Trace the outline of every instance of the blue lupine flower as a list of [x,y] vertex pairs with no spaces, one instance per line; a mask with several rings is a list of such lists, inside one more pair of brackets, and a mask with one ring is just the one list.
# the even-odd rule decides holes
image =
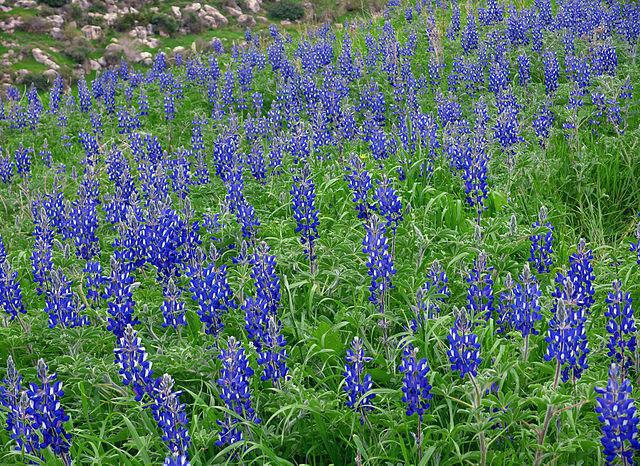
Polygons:
[[535,232],[530,237],[531,244],[529,261],[538,273],[548,273],[553,263],[553,234],[554,228],[552,224],[547,221],[547,210],[544,206],[539,210],[538,220],[531,225]]
[[373,409],[372,400],[376,395],[370,392],[372,387],[372,379],[370,374],[364,374],[365,364],[373,359],[364,355],[365,354],[362,340],[358,337],[354,337],[351,348],[347,350],[344,376],[345,380],[344,390],[347,394],[347,406],[360,414],[360,423],[364,424],[366,412]]
[[225,414],[224,420],[217,420],[218,425],[222,428],[216,445],[221,446],[238,442],[244,439],[244,433],[241,423],[243,421],[250,421],[260,423],[251,405],[251,399],[250,382],[254,372],[250,366],[244,349],[234,337],[229,337],[227,349],[223,349],[218,358],[222,363],[220,377],[217,382],[220,389],[220,396],[228,408],[234,415]]
[[180,326],[186,326],[187,324],[185,316],[185,303],[181,298],[182,292],[179,287],[176,286],[172,278],[170,279],[163,291],[164,299],[161,309],[164,319],[162,326],[166,327],[170,326],[176,329]]
[[133,299],[133,292],[132,288],[134,281],[132,274],[132,265],[119,260],[114,256],[111,260],[111,272],[105,288],[105,299],[109,299],[108,306],[108,311],[110,315],[108,319],[107,328],[110,331],[118,338],[122,337],[127,325],[135,325],[140,323],[134,315],[135,302]]
[[539,139],[539,143],[541,147],[545,147],[550,134],[550,130],[553,124],[554,120],[554,115],[546,104],[542,106],[539,112],[536,113],[532,122],[533,127]]
[[467,309],[473,320],[477,316],[481,316],[488,320],[492,315],[494,311],[493,284],[493,279],[491,275],[493,267],[487,265],[487,255],[482,251],[474,262],[474,266],[466,280],[469,285],[467,292]]
[[406,413],[407,417],[417,413],[421,422],[425,411],[429,409],[432,396],[430,392],[432,388],[427,377],[429,370],[426,358],[418,359],[417,357],[418,349],[408,344],[404,349],[401,363],[398,369],[403,374],[402,387],[403,394],[402,401],[407,404]]
[[255,252],[250,258],[250,262],[252,266],[251,277],[254,281],[254,286],[256,290],[256,297],[265,301],[269,313],[277,316],[277,310],[280,305],[281,296],[280,285],[280,280],[276,272],[276,268],[277,264],[275,255],[270,254],[270,249],[266,242],[261,242],[256,248]]
[[620,464],[615,460],[619,460],[623,464],[634,464],[634,454],[640,446],[638,439],[638,418],[634,400],[631,396],[632,388],[630,381],[620,374],[616,364],[612,363],[609,372],[608,382],[606,388],[595,388],[597,394],[595,410],[602,425],[602,436],[601,441],[607,465]]
[[535,328],[535,323],[542,319],[539,300],[541,295],[541,291],[539,286],[535,277],[531,272],[528,264],[525,264],[522,273],[519,278],[521,282],[516,284],[514,291],[515,296],[515,300],[512,318],[512,325],[515,330],[520,332],[525,340],[530,334],[537,335],[538,331]]
[[390,180],[386,177],[383,177],[382,181],[379,182],[373,197],[376,203],[374,207],[380,215],[386,219],[386,228],[391,227],[394,236],[395,236],[398,225],[403,219],[402,212],[403,205],[392,185]]
[[468,21],[466,26],[462,33],[461,42],[464,51],[467,55],[472,51],[478,47],[478,32],[475,20],[475,16],[473,13],[468,16]]
[[368,193],[371,188],[371,177],[369,173],[365,168],[364,162],[356,155],[352,154],[347,168],[348,172],[345,176],[345,179],[348,183],[353,195],[352,200],[355,204],[359,219],[364,219],[368,218],[370,206],[368,200]]
[[52,253],[53,247],[53,232],[49,225],[49,218],[40,201],[34,201],[32,205],[32,212],[35,226],[33,234],[35,241],[31,256],[31,261],[33,270],[34,280],[36,284],[36,290],[38,294],[42,294],[49,286],[50,280],[50,274],[53,267]]
[[392,287],[392,278],[396,271],[394,267],[392,258],[389,251],[388,241],[385,235],[386,230],[385,226],[375,214],[365,224],[366,234],[362,244],[364,253],[368,255],[366,264],[370,278],[370,295],[369,299],[375,306],[377,311],[384,315],[388,293]]
[[294,176],[294,181],[290,193],[292,197],[293,216],[297,224],[295,231],[300,234],[300,240],[309,259],[312,273],[315,271],[315,262],[316,256],[315,241],[318,237],[318,233],[317,228],[319,223],[318,218],[318,210],[315,204],[316,195],[313,180],[308,176]]
[[614,280],[612,288],[612,292],[608,293],[606,300],[607,305],[607,310],[604,315],[609,319],[606,328],[609,335],[609,341],[607,345],[609,350],[608,354],[613,360],[617,364],[622,368],[623,373],[631,364],[635,354],[637,344],[636,339],[636,326],[633,311],[631,293],[622,291],[622,284],[620,280]]
[[462,158],[462,175],[467,203],[477,211],[477,220],[479,223],[482,212],[486,209],[485,200],[488,196],[487,172],[489,157],[484,147],[478,140],[474,140],[472,145]]
[[213,335],[217,338],[224,327],[222,316],[230,310],[236,307],[227,277],[226,265],[217,266],[215,262],[217,258],[217,254],[213,248],[209,264],[204,264],[205,256],[200,249],[187,271],[190,281],[190,290],[192,298],[198,305],[198,313],[200,320],[204,325],[205,333]]
[[9,184],[12,180],[14,175],[15,168],[15,164],[13,159],[8,151],[5,153],[0,146],[0,181],[5,184]]
[[592,264],[593,259],[593,255],[592,251],[587,249],[585,239],[581,238],[577,246],[577,250],[569,258],[570,267],[566,275],[571,278],[575,287],[577,304],[587,312],[595,301],[593,297],[595,293],[593,284],[595,277]]
[[31,154],[34,150],[31,148],[25,148],[21,143],[14,153],[15,164],[18,175],[23,179],[28,177],[30,173],[31,169],[32,159]]
[[562,369],[562,379],[565,383],[570,378],[578,379],[588,366],[586,358],[588,353],[586,329],[586,316],[584,311],[578,304],[575,287],[571,278],[564,278],[562,283],[563,289],[556,292],[556,303],[554,307],[554,315],[549,324],[548,334],[545,339],[548,345],[544,358],[548,361],[555,359]]
[[286,341],[281,332],[282,325],[277,316],[269,312],[267,302],[260,298],[256,299],[248,298],[243,305],[245,312],[246,329],[250,340],[252,341],[258,354],[258,362],[263,368],[262,381],[271,380],[275,383],[286,377],[288,370],[286,363],[287,356],[286,349]]
[[527,86],[531,79],[530,65],[530,60],[526,53],[522,53],[524,54],[519,55],[517,60],[518,62],[518,77],[520,86],[525,87]]
[[135,395],[136,401],[140,401],[145,393],[152,394],[154,381],[153,376],[152,363],[147,360],[147,354],[145,348],[141,343],[141,339],[131,325],[128,324],[125,328],[123,335],[118,339],[118,343],[114,351],[115,355],[115,361],[119,368],[119,372],[122,377],[124,385],[131,387]]
[[448,335],[449,347],[447,354],[451,363],[452,371],[459,371],[461,379],[468,373],[475,378],[479,365],[482,360],[479,355],[480,346],[477,335],[472,332],[473,325],[464,309],[458,309],[455,313],[455,322]]
[[52,328],[59,324],[64,328],[70,328],[89,325],[90,323],[88,316],[81,315],[77,298],[72,291],[71,286],[71,281],[67,279],[61,268],[57,268],[51,271],[51,281],[50,288],[46,291],[45,310],[49,316],[49,327]]
[[188,430],[188,420],[185,409],[184,404],[180,403],[180,397],[181,391],[174,391],[174,380],[170,375],[165,374],[157,379],[156,379],[152,394],[153,398],[151,409],[155,420],[162,431],[162,439],[169,451],[171,457],[178,458],[183,456],[187,457],[189,445],[191,441]]
[[546,91],[547,95],[553,94],[558,88],[559,66],[558,60],[555,52],[551,51],[547,51],[543,56],[544,72],[544,79]]
[[10,434],[11,439],[16,442],[15,449],[34,456],[39,456],[40,442],[37,429],[34,418],[28,411],[30,403],[26,390],[23,390],[22,383],[22,378],[16,368],[12,357],[10,355],[7,360],[7,369],[6,376],[0,384],[0,404],[8,410],[7,414],[6,429]]
[[31,383],[27,392],[30,403],[27,412],[33,419],[33,425],[36,426],[41,436],[40,450],[50,446],[54,453],[62,458],[64,464],[71,464],[69,453],[71,438],[71,434],[67,433],[63,424],[69,420],[60,402],[63,395],[62,382],[58,381],[55,373],[49,375],[47,366],[43,359],[39,359],[37,366],[37,373],[40,384]]
[[15,319],[20,313],[25,314],[26,310],[23,303],[21,286],[18,280],[18,273],[12,269],[7,259],[2,237],[0,235],[0,308],[8,315],[10,320]]
[[102,297],[104,293],[103,288],[107,281],[107,277],[103,275],[102,267],[99,261],[95,260],[86,263],[85,267],[83,271],[86,275],[85,284],[87,298],[95,302],[99,301]]
[[432,319],[440,313],[441,307],[450,295],[450,291],[448,285],[448,278],[444,269],[440,264],[438,260],[434,260],[427,274],[427,279],[423,286],[420,287],[416,293],[416,303],[414,310],[416,316],[411,323],[411,328],[413,332],[417,332],[427,319]]

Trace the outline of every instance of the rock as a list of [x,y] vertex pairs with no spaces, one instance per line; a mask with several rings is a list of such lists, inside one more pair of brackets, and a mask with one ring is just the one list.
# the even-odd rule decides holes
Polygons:
[[152,65],[153,61],[153,55],[149,52],[141,52],[139,55],[142,63],[148,66]]
[[58,75],[58,72],[54,71],[56,70],[49,69],[45,71],[42,74],[50,83],[54,81]]
[[209,5],[205,5],[201,11],[200,18],[207,23],[211,27],[227,26],[229,20],[223,15],[216,8]]
[[237,18],[243,15],[243,13],[240,9],[229,6],[226,7],[226,9],[230,15]]
[[256,21],[252,16],[244,14],[241,14],[237,19],[238,22],[241,26],[250,28],[255,26],[256,25]]
[[184,11],[188,13],[191,12],[193,12],[194,13],[199,11],[202,7],[203,6],[199,3],[193,3],[189,5],[188,4],[185,8],[184,6]]
[[37,6],[37,2],[33,0],[19,0],[15,3],[15,7],[28,9],[29,8],[34,8]]
[[33,58],[38,62],[50,69],[58,71],[60,69],[59,65],[51,60],[51,58],[47,55],[39,48],[33,48],[32,51]]
[[60,28],[55,27],[51,29],[50,33],[53,39],[60,40],[64,39],[64,33],[62,29]]
[[154,7],[149,8],[149,10],[150,12],[156,14],[154,13],[159,13],[159,8],[154,6]]
[[59,15],[51,15],[46,18],[47,22],[53,27],[58,28],[62,28],[63,24],[64,24],[64,20],[63,16]]
[[88,66],[89,70],[94,71],[99,71],[102,67],[100,63],[98,61],[91,59],[89,62]]
[[250,11],[254,13],[258,13],[259,12],[261,7],[261,3],[260,0],[245,0],[245,4]]
[[25,80],[26,76],[27,76],[31,73],[28,70],[24,69],[20,69],[15,72],[16,75],[15,80],[18,84],[23,84]]
[[142,45],[152,49],[157,48],[160,44],[160,40],[154,37],[150,37],[145,40],[139,42],[142,44]]
[[148,32],[146,27],[142,26],[137,26],[132,29],[132,30],[128,32],[128,35],[133,38],[136,38],[142,41],[146,40],[148,35]]
[[87,26],[83,26],[81,30],[87,39],[92,40],[98,40],[102,38],[103,37],[103,33],[102,28],[98,26],[86,25]]
[[281,21],[280,22],[281,26],[288,26],[292,25],[292,22],[288,20],[283,20]]
[[5,20],[0,22],[0,30],[7,33],[14,33],[15,29],[23,23],[22,19],[18,17],[10,17]]
[[105,53],[112,55],[119,55],[123,53],[125,48],[121,45],[117,43],[111,43],[107,45],[105,49]]
[[105,57],[101,57],[98,60],[98,62],[102,67],[106,67],[107,65],[107,63],[105,59],[103,58]]
[[78,5],[81,9],[86,11],[87,10],[91,7],[91,3],[87,0],[73,0],[70,2],[74,5]]
[[108,26],[112,26],[115,23],[119,16],[119,15],[120,14],[111,12],[103,15],[103,18],[105,22]]
[[180,9],[179,7],[174,5],[174,6],[171,7],[171,10],[173,14],[177,19],[181,19],[182,18],[182,14]]
[[180,54],[184,54],[186,50],[185,47],[181,46],[177,46],[172,49],[173,54],[175,55]]
[[264,16],[257,15],[256,18],[259,22],[264,24],[268,23],[268,18],[267,18]]

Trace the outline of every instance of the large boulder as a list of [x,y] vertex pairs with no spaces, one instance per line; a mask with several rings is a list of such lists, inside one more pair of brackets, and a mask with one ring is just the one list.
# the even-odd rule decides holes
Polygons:
[[260,11],[261,5],[261,1],[259,0],[245,0],[245,4],[250,11],[254,13],[258,13]]
[[181,19],[182,18],[182,14],[180,8],[177,6],[173,5],[171,8],[171,10],[173,14],[177,19]]
[[87,39],[92,40],[98,40],[102,39],[103,35],[102,27],[90,25],[84,25],[81,30]]
[[226,6],[228,7],[225,7],[228,13],[232,16],[237,18],[243,15],[243,13],[240,9],[230,6]]
[[210,27],[214,27],[225,26],[228,24],[228,19],[218,10],[216,8],[209,5],[205,5],[200,13],[200,18],[207,23]]
[[51,15],[46,18],[46,20],[52,27],[53,28],[62,28],[63,24],[64,24],[64,20],[63,16],[59,15]]
[[45,52],[38,48],[34,48],[32,51],[33,58],[39,63],[50,69],[57,71],[60,69],[59,65],[52,60]]
[[187,13],[192,13],[190,12],[196,13],[201,10],[202,6],[200,3],[193,3],[189,5],[188,4],[185,8],[184,6],[184,12]]
[[237,19],[238,22],[241,26],[249,28],[253,27],[256,25],[256,21],[252,16],[244,14],[241,14]]
[[153,55],[149,52],[142,52],[139,54],[140,60],[140,62],[148,66],[152,65],[153,61]]

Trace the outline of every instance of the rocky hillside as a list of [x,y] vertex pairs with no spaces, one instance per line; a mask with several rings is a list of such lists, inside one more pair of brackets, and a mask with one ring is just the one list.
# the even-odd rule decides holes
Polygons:
[[274,21],[284,27],[295,28],[302,22],[339,21],[344,15],[361,10],[365,3],[368,8],[377,9],[376,2],[355,0],[211,0],[200,2],[178,0],[170,2],[155,0],[0,0],[0,83],[31,83],[44,87],[58,72],[72,81],[82,75],[87,75],[118,62],[123,57],[132,63],[150,63],[152,55],[163,48],[178,52],[188,49],[205,49],[215,37],[224,42],[242,41],[245,28],[264,28]]

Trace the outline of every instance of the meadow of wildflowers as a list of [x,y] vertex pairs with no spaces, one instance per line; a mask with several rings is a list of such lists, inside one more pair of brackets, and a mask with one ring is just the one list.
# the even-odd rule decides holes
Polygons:
[[121,65],[70,85],[57,77],[47,94],[12,86],[0,98],[0,370],[0,464],[358,464],[628,464],[640,458],[636,401],[640,393],[640,360],[635,313],[640,299],[640,68],[638,61],[640,6],[631,0],[537,0],[517,6],[496,0],[463,4],[426,0],[390,0],[383,16],[289,32],[275,28],[246,32],[246,42],[225,48],[215,39],[209,51],[181,56],[158,53],[149,69]]

